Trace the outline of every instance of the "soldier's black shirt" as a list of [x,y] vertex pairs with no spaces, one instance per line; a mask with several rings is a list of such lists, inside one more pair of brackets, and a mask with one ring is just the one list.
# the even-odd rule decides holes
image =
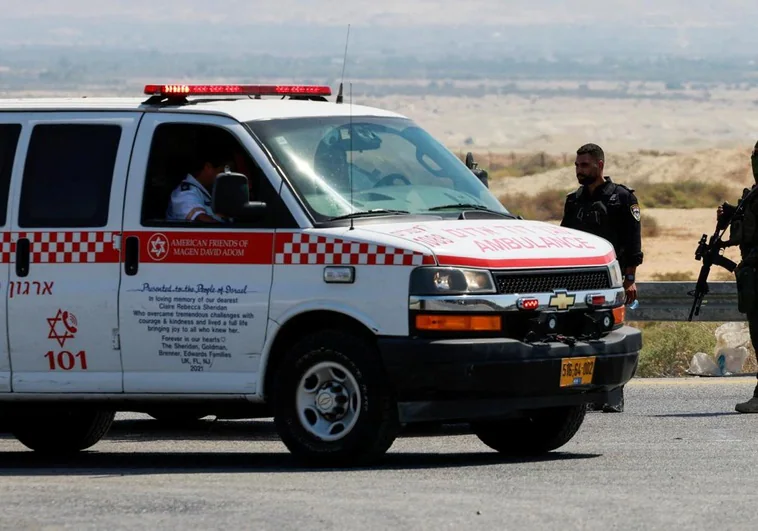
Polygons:
[[639,204],[633,190],[623,185],[612,182],[610,177],[605,177],[605,182],[591,193],[587,187],[583,186],[567,195],[561,226],[581,230],[605,238],[613,245],[621,267],[637,266],[642,263],[640,211]]

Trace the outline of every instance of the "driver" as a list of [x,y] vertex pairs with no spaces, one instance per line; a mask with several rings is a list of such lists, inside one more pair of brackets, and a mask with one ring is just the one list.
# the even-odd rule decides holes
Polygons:
[[177,221],[198,221],[216,223],[229,221],[227,217],[219,213],[214,213],[212,209],[212,191],[216,176],[227,168],[234,170],[234,153],[227,143],[216,141],[207,144],[203,144],[201,148],[202,152],[198,155],[192,172],[172,191],[166,215],[166,220]]

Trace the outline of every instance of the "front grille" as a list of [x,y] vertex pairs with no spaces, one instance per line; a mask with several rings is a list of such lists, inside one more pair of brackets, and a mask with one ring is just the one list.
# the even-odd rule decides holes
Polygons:
[[517,294],[550,293],[556,290],[579,291],[591,291],[607,289],[611,288],[609,273],[605,267],[595,269],[586,269],[574,271],[542,271],[538,272],[528,271],[493,272],[499,293],[504,294]]

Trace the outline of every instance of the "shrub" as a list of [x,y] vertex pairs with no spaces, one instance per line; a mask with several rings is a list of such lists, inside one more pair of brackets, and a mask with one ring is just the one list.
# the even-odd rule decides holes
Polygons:
[[721,323],[702,322],[694,323],[665,322],[637,323],[629,322],[631,326],[641,329],[643,334],[643,345],[640,355],[637,376],[642,377],[679,377],[685,375],[694,354],[698,352],[712,353],[716,345],[715,331]]
[[660,235],[661,231],[660,227],[656,218],[652,217],[646,217],[643,215],[641,223],[641,233],[643,238],[651,237],[655,237]]
[[715,267],[711,269],[711,274],[709,280],[714,281],[735,281],[735,274],[729,272],[729,271],[719,267]]
[[[514,152],[509,153],[473,152],[474,158],[480,168],[487,170],[490,178],[495,179],[505,177],[519,177],[541,173],[554,169],[572,165],[574,161],[573,157],[566,154],[558,155],[552,155],[542,152],[518,154]],[[461,161],[465,161],[465,153],[461,152],[457,154]]]
[[694,274],[690,271],[677,271],[673,272],[659,273],[654,273],[652,276],[653,280],[658,281],[691,281],[695,280]]
[[562,219],[567,192],[560,189],[546,189],[533,196],[521,193],[511,194],[505,194],[499,198],[500,202],[513,214],[520,215],[526,219],[542,221],[553,221]]
[[734,191],[720,181],[712,183],[688,180],[674,182],[641,184],[636,187],[635,194],[644,208],[702,208],[715,207],[734,196]]

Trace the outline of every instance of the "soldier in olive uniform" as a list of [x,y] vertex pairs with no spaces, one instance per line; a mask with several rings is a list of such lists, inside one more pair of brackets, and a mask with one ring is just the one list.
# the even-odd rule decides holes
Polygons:
[[[744,208],[739,215],[734,216],[736,207],[726,203],[718,208],[717,217],[727,216],[731,224],[730,239],[722,245],[726,247],[738,245],[740,249],[741,260],[735,271],[738,294],[738,310],[746,315],[749,327],[751,342],[754,348],[758,345],[758,190],[755,190],[758,185],[758,141],[751,154],[752,170],[755,183],[750,189],[745,189],[741,201],[745,203]],[[758,385],[756,385],[752,398],[745,402],[737,404],[735,410],[741,413],[758,413]]]
[[[642,264],[640,207],[633,190],[621,184],[615,183],[608,177],[603,175],[604,163],[604,151],[596,144],[586,144],[578,149],[575,165],[577,178],[581,186],[575,191],[567,195],[561,225],[591,233],[607,240],[613,245],[624,276],[624,288],[626,295],[626,304],[631,304],[638,298],[635,277],[637,267]],[[622,387],[612,393],[609,403],[602,407],[603,412],[622,412],[624,403]]]

